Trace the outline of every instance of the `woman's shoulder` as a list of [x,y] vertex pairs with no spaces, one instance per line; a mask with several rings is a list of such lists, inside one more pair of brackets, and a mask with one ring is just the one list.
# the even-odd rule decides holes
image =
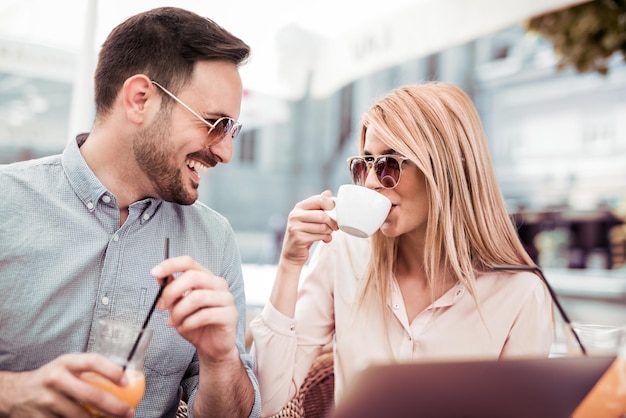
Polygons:
[[527,291],[531,291],[535,289],[545,287],[543,280],[536,274],[526,271],[517,272],[509,271],[494,271],[478,274],[476,282],[478,287],[502,287],[514,291],[520,292]]
[[476,281],[476,290],[482,302],[493,301],[499,304],[503,303],[510,307],[521,306],[531,301],[539,302],[541,305],[548,304],[551,298],[547,287],[541,278],[532,272],[487,272],[479,276]]

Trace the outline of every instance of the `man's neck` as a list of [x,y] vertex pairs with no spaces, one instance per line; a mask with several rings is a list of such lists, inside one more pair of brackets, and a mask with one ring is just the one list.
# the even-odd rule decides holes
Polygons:
[[105,138],[93,131],[81,144],[79,139],[80,152],[91,170],[100,181],[116,198],[120,209],[121,223],[123,224],[128,214],[128,208],[132,203],[150,195],[140,186],[145,176],[132,158],[132,151],[125,145],[129,143],[112,137]]

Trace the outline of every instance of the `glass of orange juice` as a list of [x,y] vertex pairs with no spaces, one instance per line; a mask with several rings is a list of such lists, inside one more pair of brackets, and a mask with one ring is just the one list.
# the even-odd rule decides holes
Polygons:
[[587,351],[588,355],[616,355],[615,359],[574,411],[571,418],[597,418],[601,417],[612,418],[621,418],[626,416],[626,327],[576,323],[573,325]]
[[[118,386],[103,376],[93,372],[86,372],[81,374],[81,379],[110,393],[129,404],[134,408],[138,406],[145,392],[145,377],[143,369],[145,354],[152,335],[152,330],[146,328],[142,331],[140,327],[125,322],[109,319],[99,319],[96,324],[96,330],[93,351],[105,356],[121,366],[125,366],[125,371],[128,381],[128,385],[124,387]],[[92,417],[110,417],[93,407],[85,404],[84,407],[91,413]]]

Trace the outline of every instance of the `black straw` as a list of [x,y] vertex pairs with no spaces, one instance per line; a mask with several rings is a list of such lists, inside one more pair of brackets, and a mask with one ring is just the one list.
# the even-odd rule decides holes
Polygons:
[[[144,333],[148,323],[155,309],[157,303],[165,287],[169,281],[169,279],[173,279],[171,275],[164,278],[161,284],[157,294],[149,311],[145,319],[141,329],[125,363],[122,370],[126,370],[128,364],[131,360],[135,353],[139,343]],[[169,238],[165,237],[165,259],[169,259]]]
[[554,303],[559,311],[569,330],[574,336],[578,344],[583,355],[587,356],[587,351],[583,345],[577,333],[572,326],[570,319],[564,310],[557,297],[556,293],[545,277],[540,267],[526,266],[502,265],[497,265],[492,267],[495,270],[503,270],[526,271],[534,272],[538,274],[547,287],[547,288]]

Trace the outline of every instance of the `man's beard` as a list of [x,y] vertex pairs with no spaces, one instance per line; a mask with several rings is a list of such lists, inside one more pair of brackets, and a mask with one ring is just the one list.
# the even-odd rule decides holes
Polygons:
[[[174,148],[170,146],[170,115],[166,112],[161,111],[157,117],[156,121],[136,135],[133,142],[133,151],[136,162],[151,182],[160,198],[166,201],[184,205],[192,205],[197,199],[197,193],[187,192],[184,186],[183,177],[180,166],[173,160],[175,153]],[[199,184],[193,184],[195,190]]]

